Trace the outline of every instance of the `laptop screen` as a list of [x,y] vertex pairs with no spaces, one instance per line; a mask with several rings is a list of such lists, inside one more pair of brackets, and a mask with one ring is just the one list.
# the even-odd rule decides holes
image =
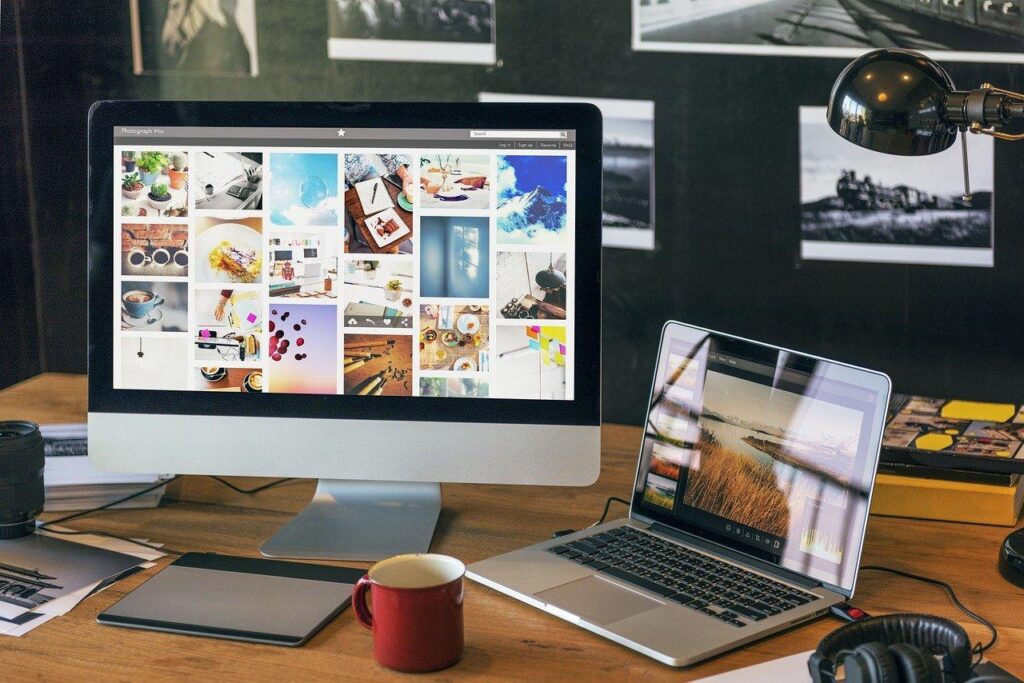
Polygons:
[[634,510],[649,518],[680,528],[828,584],[852,591],[859,561],[889,393],[888,377],[877,373],[671,322],[664,331],[634,496]]

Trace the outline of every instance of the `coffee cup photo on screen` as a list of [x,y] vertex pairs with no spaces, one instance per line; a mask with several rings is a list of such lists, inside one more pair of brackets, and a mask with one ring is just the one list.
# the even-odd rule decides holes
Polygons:
[[333,226],[338,224],[339,208],[337,204],[338,191],[339,155],[319,153],[287,153],[271,152],[269,156],[267,177],[268,191],[267,208],[270,213],[270,223],[277,226]]
[[210,391],[252,393],[258,393],[263,391],[264,381],[262,369],[225,367],[217,365],[205,365],[194,369],[193,380],[193,388],[197,390]]
[[267,383],[268,391],[277,393],[337,394],[338,359],[337,308],[332,305],[310,304],[286,304],[274,302],[270,304],[270,318],[267,325],[269,334],[267,353],[269,357]]
[[564,245],[568,243],[567,214],[567,160],[565,156],[547,155],[497,155],[497,232],[499,244],[544,245]]
[[187,277],[190,271],[190,259],[188,247],[189,226],[185,224],[167,224],[127,223],[121,225],[121,275],[130,277],[163,276]]
[[114,382],[117,387],[123,389],[168,390],[189,390],[190,357],[190,340],[183,335],[166,336],[152,335],[136,335],[122,334],[119,338],[120,349],[117,369],[120,373],[119,380]]
[[536,399],[550,399],[561,400],[566,398],[567,329],[563,326],[517,325],[499,325],[496,332],[495,353],[495,370],[493,382],[493,396],[503,398]]
[[120,329],[124,331],[169,332],[186,332],[188,328],[187,304],[188,288],[187,282],[123,280],[121,284],[120,309]]
[[421,156],[419,174],[421,190],[419,194],[419,207],[426,209],[457,210],[486,210],[491,208],[491,158],[485,155],[471,155],[456,153],[436,153]]

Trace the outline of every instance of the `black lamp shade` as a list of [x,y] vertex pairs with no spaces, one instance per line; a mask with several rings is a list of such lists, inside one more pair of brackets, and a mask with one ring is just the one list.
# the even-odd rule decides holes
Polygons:
[[956,141],[957,127],[949,123],[945,110],[947,96],[954,88],[952,80],[946,71],[934,61],[915,51],[896,49],[884,49],[866,53],[848,65],[840,75],[833,87],[828,107],[828,121],[833,130],[848,141],[871,150],[897,155],[912,156],[934,154],[948,149]]
[[539,271],[535,276],[535,280],[539,287],[546,291],[554,291],[566,285],[566,275],[550,266],[548,269]]

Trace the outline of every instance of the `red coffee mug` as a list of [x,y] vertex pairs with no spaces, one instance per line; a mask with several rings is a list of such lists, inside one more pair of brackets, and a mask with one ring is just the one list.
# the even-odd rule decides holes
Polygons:
[[[396,556],[377,563],[357,583],[353,591],[352,603],[356,619],[373,633],[375,659],[383,666],[403,672],[423,672],[439,670],[452,665],[462,656],[464,645],[463,610],[463,589],[464,563],[454,558],[437,554],[410,554]],[[368,591],[374,608],[370,611],[366,601]]]

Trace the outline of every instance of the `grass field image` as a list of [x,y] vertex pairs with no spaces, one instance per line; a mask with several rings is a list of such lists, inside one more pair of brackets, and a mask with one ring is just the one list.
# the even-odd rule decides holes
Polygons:
[[787,496],[783,493],[772,465],[728,448],[710,431],[702,429],[696,449],[700,454],[699,467],[690,470],[683,503],[778,536],[786,536],[789,526],[790,514]]
[[656,444],[653,449],[651,459],[650,472],[675,481],[678,481],[683,461],[684,451],[678,448],[665,444]]
[[643,498],[645,502],[662,507],[669,510],[673,510],[677,486],[676,482],[651,473],[648,475]]

